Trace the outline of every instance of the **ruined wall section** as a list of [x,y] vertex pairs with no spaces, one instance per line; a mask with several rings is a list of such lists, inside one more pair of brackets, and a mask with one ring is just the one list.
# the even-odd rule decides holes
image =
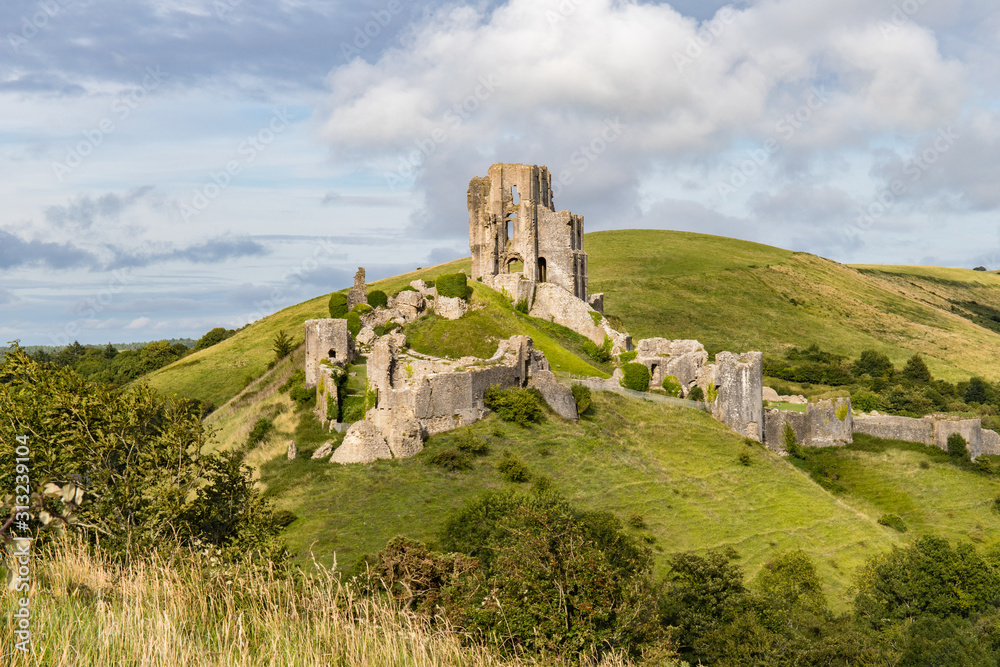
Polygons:
[[789,410],[772,409],[764,411],[763,443],[770,449],[777,452],[787,452],[784,438],[785,423],[789,425],[795,433],[796,443],[808,447],[822,447],[841,446],[852,443],[854,426],[850,398],[843,397],[808,404],[806,413]]
[[637,352],[635,361],[644,365],[649,369],[651,377],[650,388],[660,388],[665,377],[672,375],[678,379],[685,396],[694,387],[708,362],[708,355],[703,345],[695,340],[671,340],[663,338],[653,338],[639,340],[635,348]]
[[970,456],[974,459],[991,449],[994,439],[1000,444],[1000,437],[992,431],[981,429],[981,419],[955,419],[947,417],[927,416],[916,418],[888,415],[869,415],[862,414],[854,416],[854,432],[867,434],[875,437],[913,442],[936,446],[947,451],[947,437],[953,433],[959,433],[966,441]]
[[347,321],[343,319],[332,319],[328,318],[305,321],[305,386],[310,389],[315,388],[318,383],[318,367],[322,361],[345,367],[353,361],[355,354],[354,342],[348,330]]
[[718,395],[712,407],[713,416],[740,434],[760,442],[763,438],[763,401],[762,397],[763,377],[763,356],[761,352],[749,352],[739,355],[728,352],[719,352],[716,357],[715,379]]

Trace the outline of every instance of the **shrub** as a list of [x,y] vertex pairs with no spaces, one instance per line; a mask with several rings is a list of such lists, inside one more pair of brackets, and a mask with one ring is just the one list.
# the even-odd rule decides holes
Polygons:
[[303,385],[299,384],[292,387],[290,393],[290,397],[300,406],[306,403],[311,399],[315,397],[315,391],[308,389]]
[[717,387],[713,384],[708,384],[707,389],[706,395],[706,399],[708,403],[713,403],[717,400],[718,394]]
[[352,337],[357,337],[361,329],[361,322],[359,313],[355,311],[351,311],[347,316],[348,329]]
[[739,463],[745,466],[750,466],[752,463],[752,452],[747,448],[742,448],[738,456]]
[[621,381],[621,386],[635,391],[639,391],[643,392],[648,391],[651,378],[649,370],[645,365],[633,362],[623,365],[623,377]]
[[629,351],[623,352],[619,355],[619,359],[622,364],[634,361],[637,356],[638,352],[637,350],[633,350]]
[[591,341],[585,341],[583,347],[586,354],[599,363],[605,363],[611,360],[613,344],[609,336],[605,336],[603,344],[599,347]]
[[646,524],[642,515],[634,511],[629,517],[627,522],[630,527],[637,529],[642,529],[646,527]]
[[401,325],[395,322],[390,322],[383,325],[378,326],[374,328],[374,332],[380,337],[392,332],[401,328]]
[[277,527],[284,528],[294,522],[298,517],[295,513],[289,510],[278,510],[274,512],[274,522]]
[[439,276],[436,280],[437,295],[454,298],[460,298],[467,301],[472,294],[472,288],[467,283],[467,278],[466,274],[460,272],[453,274],[446,274]]
[[373,308],[386,307],[388,303],[388,296],[383,290],[373,290],[367,293],[367,303]]
[[984,404],[990,402],[991,389],[985,380],[979,377],[975,376],[969,380],[964,393],[964,401],[969,404],[973,403]]
[[531,474],[523,461],[508,451],[505,451],[497,463],[497,470],[505,480],[519,484],[523,482],[527,482],[531,478]]
[[237,333],[233,330],[228,330],[222,327],[217,327],[209,331],[198,340],[194,348],[195,351],[205,349],[225,340]]
[[373,310],[372,306],[366,303],[360,303],[355,305],[351,312],[360,315],[362,315],[372,311]]
[[879,404],[879,398],[877,394],[867,389],[860,389],[851,396],[852,403],[853,407],[863,412],[870,412],[877,409]]
[[532,388],[520,388],[502,389],[497,385],[493,385],[486,390],[484,397],[485,406],[494,411],[504,422],[513,422],[526,427],[533,423],[541,422],[543,414],[540,402],[541,396],[537,390]]
[[575,401],[578,414],[582,415],[589,410],[592,404],[592,397],[590,388],[580,383],[574,383],[571,389]]
[[971,458],[967,448],[967,443],[965,439],[961,434],[953,433],[947,437],[947,449],[949,454],[953,457],[969,460]]
[[862,352],[859,359],[853,364],[852,369],[855,375],[859,376],[866,374],[873,378],[886,377],[891,377],[895,371],[892,363],[888,356],[877,351],[868,349]]
[[362,396],[347,396],[340,404],[340,417],[339,421],[343,423],[351,423],[363,420],[366,412],[365,407],[365,398]]
[[596,311],[592,310],[588,312],[595,326],[600,326],[603,320],[603,316]]
[[804,455],[797,441],[797,437],[793,427],[786,421],[783,426],[782,439],[787,453],[795,458],[804,459]]
[[661,385],[668,395],[674,397],[681,397],[682,387],[678,378],[672,375],[667,375],[663,380]]
[[331,318],[337,319],[341,319],[345,318],[348,312],[347,303],[347,297],[346,293],[341,292],[337,292],[332,294],[329,300],[328,307]]
[[467,427],[459,431],[456,436],[456,445],[459,451],[469,454],[478,455],[486,455],[489,451],[489,445],[470,428]]
[[694,386],[688,394],[687,398],[692,401],[704,401],[704,395],[703,390],[698,386]]
[[890,514],[884,514],[878,519],[878,523],[885,526],[890,527],[901,533],[905,533],[907,531],[907,527],[901,517],[895,514],[888,513]]
[[931,374],[929,369],[919,354],[914,354],[907,362],[902,372],[903,378],[913,383],[924,384],[931,382]]
[[515,306],[515,310],[522,313],[527,314],[529,310],[527,299],[522,299],[517,302]]
[[849,408],[845,403],[837,408],[835,413],[837,417],[840,421],[844,421],[848,415]]
[[453,472],[456,471],[471,468],[472,462],[470,455],[453,448],[447,448],[435,452],[426,459],[429,464],[437,466]]
[[534,478],[532,485],[533,491],[537,494],[542,494],[551,490],[553,485],[551,479],[545,476],[538,476]]
[[269,420],[262,417],[254,423],[252,430],[250,428],[250,433],[247,437],[247,448],[252,449],[261,443],[274,428],[274,424]]

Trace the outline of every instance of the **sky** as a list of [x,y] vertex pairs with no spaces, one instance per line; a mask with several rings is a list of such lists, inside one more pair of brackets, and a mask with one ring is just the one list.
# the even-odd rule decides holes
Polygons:
[[839,262],[1000,267],[1000,4],[986,0],[678,0],[672,3],[606,0],[521,0],[469,2],[378,0],[5,0],[0,5],[0,340],[43,345],[197,337],[215,326],[239,327],[282,308],[348,286],[358,265],[374,279],[468,255],[467,183],[497,162],[545,164],[553,175],[556,208],[584,215],[586,230],[656,228],[719,234],[821,255]]

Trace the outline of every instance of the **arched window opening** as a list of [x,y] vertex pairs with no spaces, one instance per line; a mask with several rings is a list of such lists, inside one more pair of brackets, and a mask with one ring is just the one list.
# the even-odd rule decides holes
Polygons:
[[547,282],[547,273],[546,260],[540,256],[538,259],[538,282]]
[[331,348],[328,352],[328,357],[331,359],[336,359],[337,355],[336,350],[332,349]]

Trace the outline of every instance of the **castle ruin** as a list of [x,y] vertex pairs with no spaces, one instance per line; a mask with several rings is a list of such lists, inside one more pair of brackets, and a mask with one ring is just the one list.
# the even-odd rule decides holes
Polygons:
[[550,173],[545,166],[500,163],[491,166],[487,176],[474,178],[470,182],[467,199],[470,215],[469,234],[472,257],[472,277],[498,289],[505,288],[513,297],[524,297],[530,303],[534,285],[538,283],[551,283],[559,286],[580,300],[588,301],[587,255],[583,248],[583,217],[566,211],[556,211],[554,207]]

